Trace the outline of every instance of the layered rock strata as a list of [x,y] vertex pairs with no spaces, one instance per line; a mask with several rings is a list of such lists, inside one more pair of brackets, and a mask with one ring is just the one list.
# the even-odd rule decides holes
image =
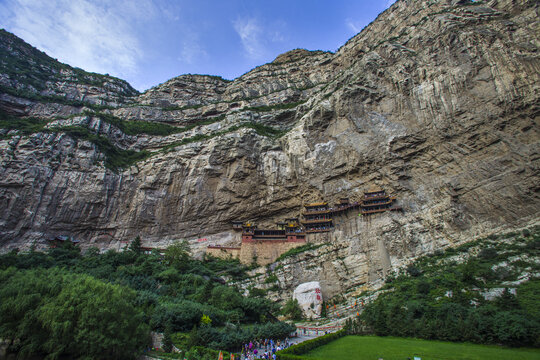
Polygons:
[[[335,53],[294,50],[231,81],[209,76],[183,75],[138,95],[126,82],[57,66],[11,35],[1,34],[2,62],[0,109],[11,116],[43,118],[58,128],[75,125],[108,140],[118,151],[146,151],[150,154],[116,171],[106,167],[108,154],[92,137],[73,136],[73,132],[60,130],[25,133],[19,130],[3,130],[0,142],[0,241],[3,249],[45,246],[47,237],[66,234],[81,240],[81,247],[116,248],[140,235],[145,245],[160,247],[179,239],[189,239],[195,252],[202,252],[208,243],[226,245],[235,243],[230,221],[251,219],[268,226],[285,217],[297,216],[303,204],[323,199],[334,202],[342,197],[357,198],[372,185],[378,185],[399,196],[404,213],[386,213],[365,218],[351,215],[341,220],[334,233],[314,238],[313,242],[331,242],[335,250],[318,260],[309,259],[292,272],[291,284],[321,279],[321,285],[339,289],[361,282],[375,281],[408,258],[468,240],[476,236],[537,222],[540,211],[539,190],[539,114],[540,80],[538,3],[530,0],[500,0],[476,2],[441,0],[399,0]],[[172,126],[175,130],[165,134],[127,133],[107,115],[129,122],[139,121]],[[41,78],[13,71],[13,61],[29,64],[30,74],[41,74],[37,63],[49,66],[42,86],[36,86]],[[307,263],[323,259],[322,264],[311,269]],[[354,265],[343,269],[341,261]]]

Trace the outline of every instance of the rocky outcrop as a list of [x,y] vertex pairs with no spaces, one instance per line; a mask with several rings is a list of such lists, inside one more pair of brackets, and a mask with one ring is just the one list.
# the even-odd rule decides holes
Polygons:
[[318,281],[314,281],[312,282],[304,283],[297,286],[293,294],[293,299],[297,300],[305,318],[319,318],[321,314],[323,301],[321,294],[321,287]]
[[[400,0],[335,53],[294,50],[231,81],[209,76],[180,76],[137,96],[124,81],[99,76],[100,84],[91,82],[92,74],[81,73],[79,79],[55,67],[3,32],[3,46],[10,49],[8,56],[29,64],[43,62],[50,67],[45,84],[38,90],[36,78],[11,71],[6,61],[2,62],[0,109],[20,117],[35,116],[53,122],[57,129],[76,124],[102,137],[75,137],[62,130],[41,132],[7,131],[0,141],[0,240],[4,250],[36,244],[44,247],[46,237],[67,234],[81,240],[82,247],[116,248],[140,235],[145,245],[162,246],[179,239],[188,239],[197,253],[205,247],[202,237],[218,245],[231,245],[230,221],[252,219],[264,226],[284,217],[297,216],[304,203],[323,199],[332,202],[342,197],[356,199],[373,184],[397,195],[405,213],[388,213],[361,218],[352,213],[339,221],[335,233],[312,240],[317,243],[330,243],[316,250],[325,253],[283,266],[285,282],[292,288],[305,281],[320,280],[323,291],[333,295],[355,284],[376,281],[411,257],[469,240],[476,236],[537,222],[540,211],[538,109],[540,89],[540,62],[538,58],[538,3],[526,0],[474,2]],[[148,151],[136,162],[116,171],[105,167],[108,156],[103,137],[119,151]],[[147,129],[129,135],[106,119],[109,114],[127,122],[142,121],[152,125],[167,124],[174,129],[157,136]]]

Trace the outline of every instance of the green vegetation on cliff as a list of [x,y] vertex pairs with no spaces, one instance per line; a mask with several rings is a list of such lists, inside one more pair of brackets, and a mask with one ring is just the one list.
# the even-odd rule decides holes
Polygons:
[[[120,149],[111,142],[106,136],[96,134],[84,126],[64,126],[45,128],[52,120],[30,117],[17,117],[0,110],[0,129],[5,130],[0,135],[0,139],[6,139],[11,137],[8,132],[15,129],[19,135],[29,135],[41,132],[59,132],[64,133],[76,139],[91,141],[105,157],[105,166],[112,170],[116,170],[129,167],[149,157],[154,154],[146,150],[137,151]],[[183,127],[176,127],[161,123],[131,120],[123,120],[111,114],[99,112],[86,111],[82,115],[96,117],[107,123],[116,127],[126,135],[134,135],[145,134],[157,136],[165,136],[185,132],[199,126],[206,125],[223,120],[225,115],[214,117]],[[253,129],[259,135],[271,138],[277,138],[283,135],[286,131],[281,130],[257,123],[252,122],[232,126],[224,130],[206,134],[197,134],[162,147],[160,151],[169,151],[173,148],[195,142],[208,140],[244,128]]]
[[[66,64],[61,63],[14,35],[3,29],[0,29],[0,73],[7,75],[10,80],[17,82],[25,88],[25,95],[32,94],[39,97],[38,92],[47,89],[47,82],[64,81],[70,81],[85,85],[96,86],[103,86],[108,82],[116,82],[123,85],[119,94],[125,96],[132,96],[137,94],[137,91],[124,81],[111,76],[88,72],[78,68],[74,68]],[[60,73],[65,72],[71,74],[67,78]],[[22,91],[19,85],[16,90]],[[1,91],[8,92],[4,87]],[[18,95],[11,92],[14,95]]]
[[62,132],[76,139],[86,140],[92,142],[97,147],[99,151],[105,155],[105,166],[110,169],[115,170],[121,168],[126,168],[136,163],[149,157],[151,153],[145,150],[138,151],[121,149],[113,145],[107,137],[92,133],[88,128],[77,126],[70,126],[68,127],[52,128],[47,131],[54,132]]
[[291,257],[310,250],[314,250],[318,248],[329,244],[325,243],[319,244],[307,243],[307,244],[297,247],[290,249],[284,253],[279,256],[276,260],[276,262],[283,260],[289,257]]
[[305,100],[301,101],[289,103],[282,103],[271,105],[247,107],[242,110],[250,110],[260,112],[264,112],[276,110],[281,110],[292,109],[306,102]]
[[7,133],[8,132],[12,130],[16,130],[23,135],[27,135],[43,131],[44,127],[51,121],[34,117],[26,117],[22,118],[11,115],[1,110],[0,111],[0,129],[4,129],[6,133],[2,135],[0,135],[0,139],[8,138]]
[[406,271],[393,278],[388,279],[381,295],[372,303],[367,306],[361,316],[362,321],[378,335],[387,335],[431,339],[517,346],[540,346],[540,228],[525,230],[521,233],[513,233],[475,241],[421,258],[409,266]]
[[100,112],[92,113],[94,112],[85,112],[85,115],[98,117],[105,122],[110,124],[116,127],[127,135],[134,135],[145,134],[157,136],[165,136],[185,131],[184,128],[175,127],[170,125],[151,121],[129,120],[130,121],[123,120],[111,114]]

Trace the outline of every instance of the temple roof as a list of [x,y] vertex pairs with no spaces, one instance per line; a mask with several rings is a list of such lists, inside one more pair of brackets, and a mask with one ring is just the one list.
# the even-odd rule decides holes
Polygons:
[[306,207],[319,206],[326,206],[327,204],[327,202],[318,202],[314,203],[309,203],[305,205]]
[[376,185],[372,185],[367,191],[364,192],[367,193],[372,193],[384,191],[382,188]]

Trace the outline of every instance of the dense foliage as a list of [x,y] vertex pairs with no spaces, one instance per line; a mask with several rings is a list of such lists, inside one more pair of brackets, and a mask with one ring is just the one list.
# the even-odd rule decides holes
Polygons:
[[306,244],[298,247],[292,248],[287,251],[279,256],[276,260],[276,262],[279,261],[283,260],[286,258],[291,257],[304,252],[317,249],[320,247],[327,245],[327,243],[318,244],[308,243]]
[[457,341],[503,344],[511,346],[540,346],[540,279],[534,277],[540,269],[537,261],[540,255],[540,232],[537,228],[534,232],[524,231],[522,235],[517,233],[499,237],[495,236],[422,258],[408,267],[406,272],[388,281],[385,292],[365,308],[361,318],[378,335],[388,335]]
[[101,254],[94,248],[82,255],[77,247],[68,242],[64,247],[53,248],[45,252],[10,253],[0,256],[0,338],[11,340],[10,351],[22,354],[48,355],[52,358],[67,356],[73,358],[131,358],[148,345],[148,336],[151,329],[167,333],[168,338],[176,332],[193,333],[187,347],[203,345],[218,349],[237,350],[243,342],[259,337],[284,338],[295,329],[288,324],[268,321],[279,308],[267,299],[242,296],[237,289],[224,285],[221,276],[236,279],[246,276],[244,267],[236,260],[224,260],[213,258],[197,261],[190,257],[185,243],[176,244],[167,249],[164,256],[157,253],[145,254],[141,251],[140,238],[122,252],[111,251]]
[[0,330],[1,336],[15,341],[11,344],[12,350],[22,355],[41,354],[49,354],[52,359],[64,354],[76,358],[107,359],[114,358],[118,359],[131,358],[147,344],[149,328],[144,322],[142,313],[134,304],[136,292],[125,287],[106,283],[87,275],[79,274],[71,274],[59,268],[17,271],[13,267],[0,272],[0,279],[2,286],[0,290]]
[[284,306],[282,310],[282,314],[293,320],[302,320],[303,318],[303,313],[301,308],[300,307],[297,299],[289,299]]

